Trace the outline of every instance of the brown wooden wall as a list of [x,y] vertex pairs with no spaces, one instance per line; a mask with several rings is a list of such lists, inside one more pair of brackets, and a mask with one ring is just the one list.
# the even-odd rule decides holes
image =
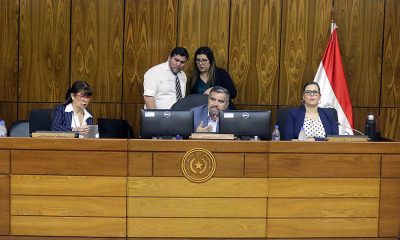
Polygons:
[[370,110],[380,115],[382,135],[400,140],[400,46],[400,31],[397,27],[400,23],[400,0],[171,0],[0,0],[0,118],[5,119],[8,125],[18,119],[27,119],[29,111],[34,108],[49,108],[63,101],[66,89],[74,80],[83,79],[89,82],[95,91],[90,108],[96,117],[118,118],[127,119],[137,132],[139,124],[138,111],[143,106],[142,89],[143,75],[148,68],[166,60],[171,49],[177,45],[186,47],[192,56],[185,70],[189,75],[193,68],[191,60],[196,49],[200,46],[208,45],[215,51],[218,65],[229,70],[238,90],[238,96],[234,102],[239,108],[268,109],[275,111],[278,106],[299,106],[301,88],[304,83],[313,79],[328,41],[332,4],[335,14],[340,46],[355,117],[355,128],[362,130],[366,115]]

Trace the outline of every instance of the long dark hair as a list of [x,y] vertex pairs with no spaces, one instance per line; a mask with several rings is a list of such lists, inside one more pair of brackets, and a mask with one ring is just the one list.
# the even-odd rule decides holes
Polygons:
[[71,93],[74,94],[80,93],[84,96],[92,96],[93,92],[90,86],[87,82],[80,80],[79,81],[75,81],[69,89],[67,90],[65,98],[65,102],[61,105],[67,105],[71,103],[72,102]]
[[215,74],[217,66],[215,58],[212,50],[208,47],[201,47],[196,50],[193,61],[194,66],[194,70],[190,81],[190,84],[188,84],[188,94],[192,90],[200,76],[200,72],[197,67],[196,58],[197,60],[197,55],[203,54],[207,56],[208,60],[209,60],[210,66],[208,73],[208,81],[211,82],[211,86],[214,86],[215,78]]

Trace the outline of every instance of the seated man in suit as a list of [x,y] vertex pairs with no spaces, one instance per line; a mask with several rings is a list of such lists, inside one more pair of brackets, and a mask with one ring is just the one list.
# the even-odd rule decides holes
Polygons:
[[226,110],[229,104],[230,95],[227,89],[219,86],[214,86],[210,91],[208,99],[208,104],[200,106],[193,108],[194,112],[194,127],[196,130],[196,132],[218,132],[219,111]]

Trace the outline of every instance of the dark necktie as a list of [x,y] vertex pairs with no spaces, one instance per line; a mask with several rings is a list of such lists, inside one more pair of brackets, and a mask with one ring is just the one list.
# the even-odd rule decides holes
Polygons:
[[178,102],[182,97],[182,95],[180,83],[178,76],[176,76],[176,82],[175,80],[176,84],[176,98]]

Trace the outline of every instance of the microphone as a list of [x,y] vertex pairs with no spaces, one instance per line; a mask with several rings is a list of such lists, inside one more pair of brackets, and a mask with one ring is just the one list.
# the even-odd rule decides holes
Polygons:
[[337,121],[335,123],[338,125],[347,129],[349,129],[360,134],[364,136],[365,134],[360,131],[350,127],[344,125]]

